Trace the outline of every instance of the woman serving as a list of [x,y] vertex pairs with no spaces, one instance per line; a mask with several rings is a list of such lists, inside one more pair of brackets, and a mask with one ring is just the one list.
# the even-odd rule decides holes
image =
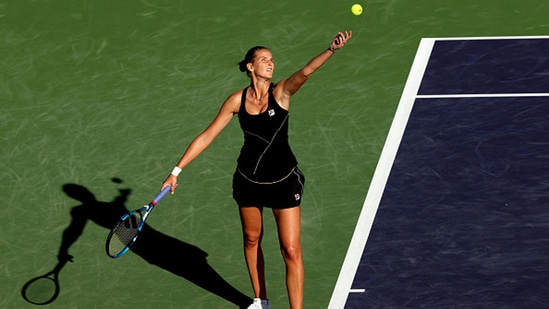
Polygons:
[[244,241],[244,254],[254,293],[254,300],[248,309],[261,309],[270,308],[265,283],[263,253],[261,247],[263,232],[263,208],[271,208],[277,225],[280,245],[286,268],[286,285],[291,309],[303,308],[304,274],[300,237],[300,207],[305,179],[297,165],[297,161],[288,142],[288,127],[290,99],[301,87],[315,71],[319,69],[336,51],[343,47],[352,36],[352,31],[337,34],[327,49],[312,59],[302,68],[287,78],[275,83],[271,82],[275,66],[271,51],[265,47],[257,46],[250,49],[239,64],[240,71],[247,73],[250,83],[247,87],[230,95],[221,106],[220,111],[208,127],[193,140],[171,173],[163,183],[161,189],[171,185],[172,194],[177,186],[177,179],[183,169],[209,146],[237,113],[244,136],[244,143],[237,161],[237,167],[233,177],[233,196],[239,208]]

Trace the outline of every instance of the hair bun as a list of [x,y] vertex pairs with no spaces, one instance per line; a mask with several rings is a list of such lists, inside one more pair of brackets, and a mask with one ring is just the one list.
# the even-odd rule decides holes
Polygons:
[[246,60],[243,60],[238,63],[239,69],[242,72],[247,72],[247,64]]

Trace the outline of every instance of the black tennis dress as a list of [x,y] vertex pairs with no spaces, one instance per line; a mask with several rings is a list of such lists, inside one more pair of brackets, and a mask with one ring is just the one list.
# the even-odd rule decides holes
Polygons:
[[254,206],[274,208],[278,209],[299,206],[302,198],[305,179],[297,167],[297,161],[289,145],[288,138],[288,128],[289,112],[281,107],[273,97],[273,84],[271,84],[268,91],[268,108],[263,112],[257,115],[250,115],[246,109],[246,99],[247,87],[243,90],[241,103],[238,115],[241,128],[244,134],[244,143],[237,161],[237,168],[233,178],[233,197],[240,207]]

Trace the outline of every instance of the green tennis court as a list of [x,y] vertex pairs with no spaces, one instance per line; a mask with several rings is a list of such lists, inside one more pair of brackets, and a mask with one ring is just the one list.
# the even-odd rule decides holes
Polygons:
[[[306,273],[305,308],[326,309],[420,39],[424,37],[513,36],[547,35],[549,3],[532,0],[475,1],[381,0],[362,2],[364,13],[355,17],[349,10],[354,1],[214,1],[0,0],[0,201],[3,207],[0,240],[0,308],[36,308],[23,297],[23,288],[28,281],[51,271],[57,265],[60,248],[68,246],[68,253],[74,258],[59,271],[60,292],[49,308],[237,308],[233,301],[252,294],[241,247],[241,234],[237,208],[231,196],[231,180],[243,136],[235,119],[200,158],[183,172],[177,194],[164,198],[147,222],[156,235],[155,254],[132,251],[117,261],[106,256],[104,246],[108,230],[104,223],[122,209],[133,209],[149,202],[192,138],[207,126],[229,94],[246,86],[249,80],[236,66],[250,46],[264,45],[272,49],[276,62],[275,81],[288,76],[325,48],[338,30],[353,30],[353,38],[292,99],[290,141],[307,179],[303,204],[302,235]],[[264,246],[269,297],[274,308],[286,308],[285,272],[272,215],[266,211]]]

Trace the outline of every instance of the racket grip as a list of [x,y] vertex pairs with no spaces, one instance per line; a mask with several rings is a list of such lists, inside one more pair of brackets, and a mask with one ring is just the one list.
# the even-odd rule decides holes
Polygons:
[[156,206],[156,204],[162,200],[171,190],[171,186],[166,186],[152,201],[151,203]]

